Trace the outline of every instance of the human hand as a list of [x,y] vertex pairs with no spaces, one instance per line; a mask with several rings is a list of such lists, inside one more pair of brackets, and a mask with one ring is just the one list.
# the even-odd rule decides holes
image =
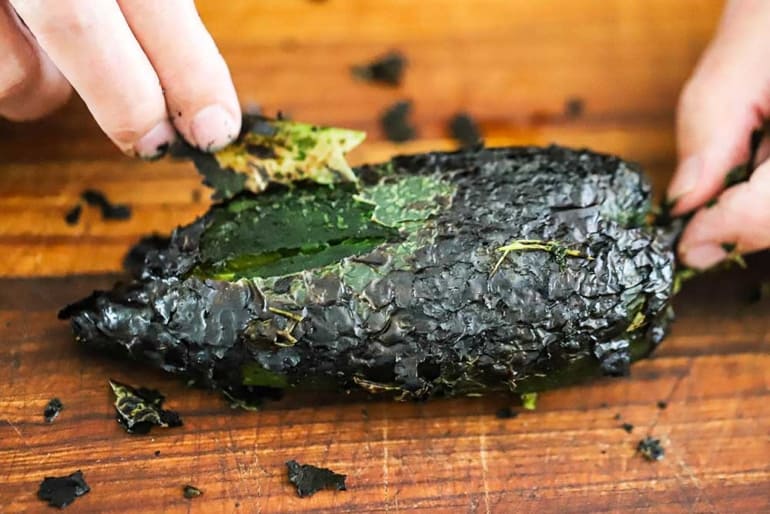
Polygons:
[[[759,128],[770,115],[770,2],[763,0],[728,0],[716,35],[684,89],[678,107],[677,128],[679,164],[668,191],[668,198],[675,203],[672,214],[682,214],[700,208],[686,227],[680,242],[679,253],[684,263],[699,269],[707,268],[726,258],[729,252],[723,247],[735,245],[736,252],[747,253],[770,247],[770,161],[764,162],[770,154],[770,144],[761,144],[755,161],[759,164],[749,180],[723,191],[726,176],[731,169],[749,159],[749,141],[753,130]],[[716,203],[708,208],[703,206],[716,196]]]
[[70,83],[83,99],[99,125],[113,142],[125,153],[146,158],[159,157],[176,136],[175,127],[188,142],[207,151],[223,147],[238,135],[241,122],[240,107],[228,69],[213,40],[200,20],[192,0],[0,0],[0,116],[13,120],[27,120],[42,117],[63,104],[70,95]]

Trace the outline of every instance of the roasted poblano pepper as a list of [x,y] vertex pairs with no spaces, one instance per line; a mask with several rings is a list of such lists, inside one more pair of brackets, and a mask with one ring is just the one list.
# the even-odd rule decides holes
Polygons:
[[95,294],[63,310],[61,316],[70,319],[78,342],[91,347],[120,351],[246,402],[291,388],[359,389],[403,399],[445,395],[474,395],[498,389],[523,394],[575,382],[591,376],[627,374],[630,362],[649,354],[662,339],[671,316],[674,257],[669,239],[649,223],[650,187],[636,168],[615,157],[553,146],[480,149],[406,156],[349,170],[341,154],[359,134],[259,119],[235,146],[212,156],[188,150],[223,200],[196,222],[176,230],[165,247],[148,251],[132,282]]

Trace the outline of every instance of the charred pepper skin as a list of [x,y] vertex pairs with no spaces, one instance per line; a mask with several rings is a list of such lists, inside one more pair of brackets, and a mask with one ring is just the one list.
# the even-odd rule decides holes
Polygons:
[[[202,260],[201,241],[221,204],[189,226],[176,229],[167,248],[149,251],[135,281],[91,296],[62,310],[59,317],[70,318],[77,340],[87,346],[121,352],[235,397],[252,399],[288,388],[330,386],[341,390],[360,389],[401,399],[477,394],[498,390],[526,393],[576,382],[595,375],[627,375],[630,362],[649,354],[663,338],[672,315],[670,306],[675,261],[669,237],[647,222],[650,209],[650,186],[634,166],[612,156],[554,146],[481,149],[397,157],[387,163],[355,169],[362,182],[370,185],[417,175],[451,183],[452,191],[436,214],[423,221],[407,236],[327,266],[282,276],[217,280],[195,273]],[[557,242],[546,250],[534,246],[504,254],[499,250],[514,241]]]

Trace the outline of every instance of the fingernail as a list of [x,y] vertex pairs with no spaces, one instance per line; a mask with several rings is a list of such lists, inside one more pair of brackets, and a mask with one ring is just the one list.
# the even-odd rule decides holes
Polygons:
[[684,251],[683,260],[690,266],[701,270],[709,268],[724,260],[729,255],[721,245],[711,243],[700,244]]
[[167,150],[170,144],[176,138],[176,133],[169,121],[165,120],[159,123],[144,135],[134,146],[134,150],[141,159],[151,160],[162,157]]
[[238,134],[240,127],[240,123],[235,120],[232,114],[220,105],[210,105],[197,112],[193,118],[191,126],[191,134],[194,140],[193,143],[199,148],[205,151],[214,151],[220,149],[230,143]]
[[670,201],[675,203],[676,201],[694,191],[697,187],[702,166],[702,160],[699,155],[695,155],[686,159],[680,164],[672,181],[668,189],[668,197]]

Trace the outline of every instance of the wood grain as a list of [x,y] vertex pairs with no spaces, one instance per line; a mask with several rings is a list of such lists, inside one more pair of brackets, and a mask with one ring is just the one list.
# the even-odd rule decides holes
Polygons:
[[[630,379],[604,381],[543,394],[537,411],[503,421],[493,413],[513,400],[504,396],[399,404],[322,396],[293,396],[258,413],[233,411],[216,394],[190,389],[169,376],[81,351],[55,313],[66,303],[115,281],[125,249],[142,234],[167,231],[205,211],[208,195],[189,165],[168,160],[146,165],[120,156],[99,132],[82,104],[75,100],[55,117],[24,125],[0,124],[0,373],[0,512],[38,512],[46,508],[34,496],[41,478],[82,469],[93,490],[69,509],[73,512],[561,512],[770,512],[770,302],[747,303],[751,288],[768,277],[769,256],[750,258],[750,270],[706,277],[688,285],[676,303],[680,319],[656,358],[637,364]],[[643,164],[659,192],[665,186],[675,163],[673,116],[678,91],[712,32],[722,3],[715,0],[540,0],[476,0],[467,3],[452,0],[198,1],[197,5],[231,66],[243,103],[258,102],[268,113],[280,109],[299,119],[366,129],[370,140],[352,156],[355,162],[384,159],[396,153],[451,147],[444,125],[456,111],[468,111],[478,119],[490,145],[564,143],[617,153]],[[129,437],[115,424],[106,378],[160,388],[186,420],[183,428],[154,431],[150,437]],[[347,473],[349,490],[298,499],[286,479],[285,461],[293,458]],[[362,84],[350,78],[349,67],[393,48],[403,50],[409,61],[405,84],[396,90]],[[101,188],[112,200],[131,204],[135,214],[128,222],[106,222],[87,208],[79,224],[69,227],[62,218],[85,188]],[[412,100],[420,139],[402,146],[384,142],[376,122],[380,109],[404,97]],[[650,464],[634,454],[637,441],[647,433],[661,438],[668,452],[664,461]],[[53,395],[62,398],[66,408],[52,426],[44,423],[41,410]],[[586,111],[577,118],[564,114],[569,98],[581,98]],[[190,501],[181,497],[184,483],[198,485],[205,495]],[[631,435],[619,427],[624,421],[636,425]],[[668,409],[657,409],[658,400],[668,400]]]

